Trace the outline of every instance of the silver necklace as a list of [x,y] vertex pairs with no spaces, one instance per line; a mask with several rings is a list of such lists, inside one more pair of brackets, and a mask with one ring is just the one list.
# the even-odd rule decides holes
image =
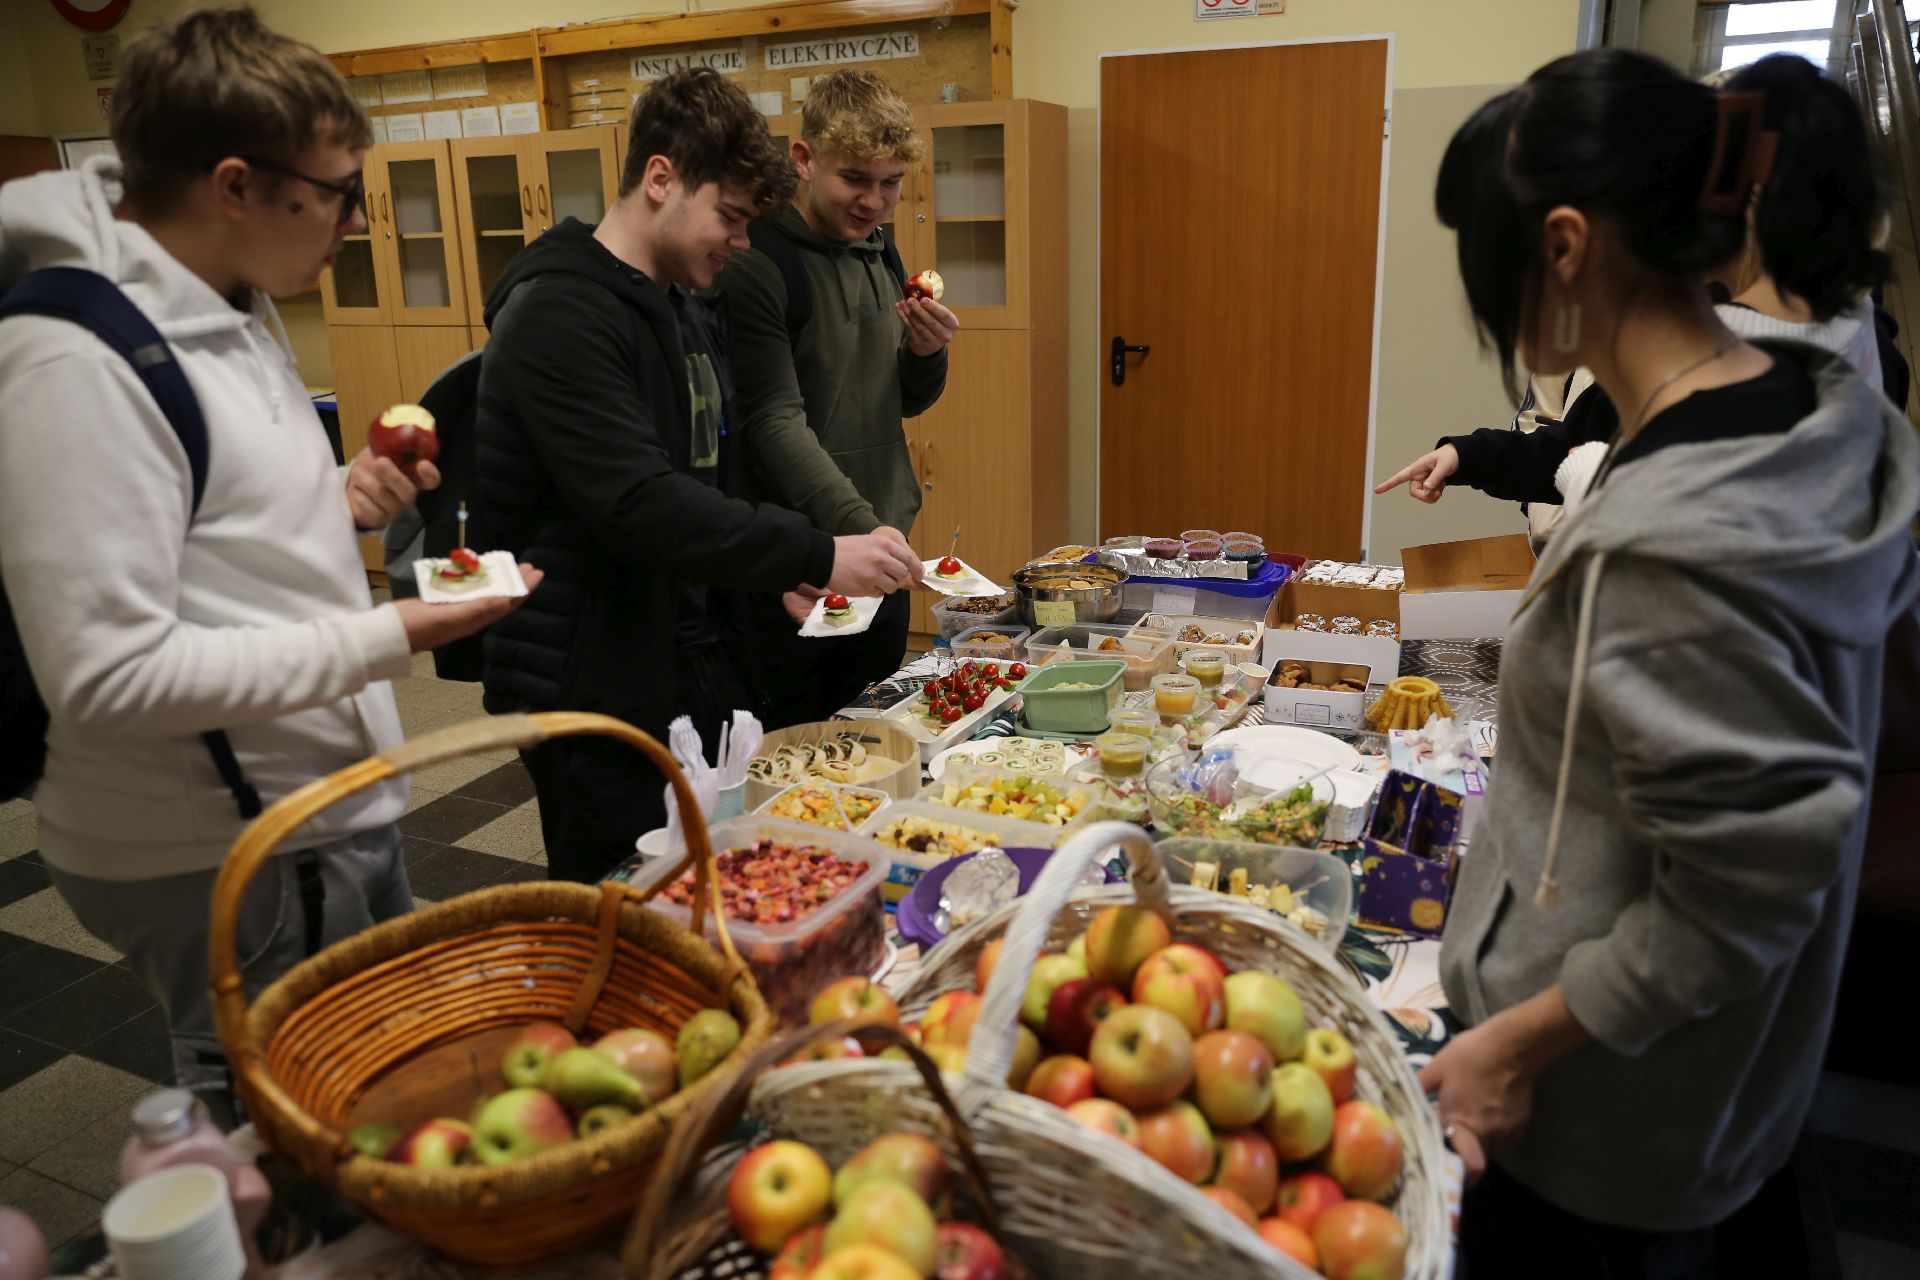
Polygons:
[[1643,403],[1627,434],[1637,431],[1644,423],[1646,415],[1652,404],[1659,395],[1686,375],[1719,358],[1741,342],[1742,338],[1736,333],[1706,355],[1684,366],[1668,376],[1656,386]]

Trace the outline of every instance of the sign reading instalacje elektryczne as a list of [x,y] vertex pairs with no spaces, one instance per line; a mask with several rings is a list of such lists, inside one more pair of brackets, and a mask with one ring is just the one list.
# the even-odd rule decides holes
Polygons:
[[918,33],[910,30],[867,35],[824,39],[768,46],[764,49],[765,67],[769,70],[791,70],[826,65],[912,58],[920,55]]

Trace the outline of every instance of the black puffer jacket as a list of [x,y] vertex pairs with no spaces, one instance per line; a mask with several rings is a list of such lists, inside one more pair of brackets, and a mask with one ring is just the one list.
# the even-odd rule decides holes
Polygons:
[[689,582],[742,590],[781,591],[831,577],[833,540],[791,510],[732,499],[724,463],[717,487],[690,468],[691,399],[685,357],[673,306],[665,293],[594,240],[591,228],[569,218],[518,255],[488,301],[490,339],[485,351],[478,405],[478,511],[492,543],[542,568],[547,577],[522,608],[492,626],[487,638],[485,701],[490,712],[560,709],[604,711],[662,736],[673,705],[678,587]]

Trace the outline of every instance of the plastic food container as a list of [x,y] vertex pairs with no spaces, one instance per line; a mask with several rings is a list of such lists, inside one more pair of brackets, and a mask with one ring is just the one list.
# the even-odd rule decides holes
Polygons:
[[[985,815],[1049,827],[1059,839],[1100,816],[1098,790],[1087,783],[1070,781],[1062,771],[1053,773],[966,764],[951,767],[914,797],[917,802],[939,806],[963,818]],[[1039,808],[1026,813],[1026,797],[1040,801]],[[1006,805],[1006,812],[994,807],[997,802]]]
[[998,624],[1005,627],[1018,625],[1019,607],[1017,596],[1010,592],[998,598],[944,598],[930,607],[941,637],[950,642],[959,635],[974,628]]
[[1148,690],[1153,676],[1174,671],[1174,648],[1169,640],[1113,624],[1080,624],[1072,626],[1046,628],[1027,637],[1026,649],[1028,665],[1036,668],[1057,661],[1121,661],[1127,665],[1123,680],[1126,691]]
[[[1168,637],[1172,641],[1174,662],[1179,663],[1190,649],[1200,647],[1222,651],[1232,664],[1260,662],[1265,623],[1246,619],[1189,615],[1147,614],[1135,624],[1135,633]],[[1246,643],[1233,643],[1243,634],[1250,636]],[[1197,630],[1200,639],[1181,639],[1182,635],[1193,636]],[[1209,640],[1214,636],[1225,637],[1221,640]]]
[[956,659],[1010,663],[1027,661],[1027,642],[1032,629],[1022,626],[991,625],[968,629],[952,639],[951,650]]
[[[1164,834],[1313,849],[1321,839],[1335,790],[1324,776],[1310,782],[1311,798],[1295,802],[1290,793],[1292,785],[1316,771],[1313,766],[1238,747],[1202,750],[1198,758],[1168,758],[1151,767],[1147,777],[1148,802],[1157,828]],[[1209,784],[1195,775],[1220,766],[1220,777]]]
[[1186,674],[1197,680],[1203,688],[1212,689],[1220,684],[1228,665],[1227,655],[1218,649],[1195,648],[1187,651],[1182,664]]
[[1200,688],[1199,682],[1188,675],[1169,674],[1156,677],[1152,682],[1155,709],[1159,714],[1183,717],[1192,714],[1196,707]]
[[1151,739],[1131,732],[1110,731],[1094,739],[1094,746],[1098,750],[1101,773],[1109,777],[1138,778],[1144,774],[1147,756],[1151,747]]
[[[1123,661],[1091,661],[1055,662],[1032,672],[1018,687],[1024,703],[1024,718],[1028,727],[1042,733],[1096,734],[1107,730],[1110,710],[1119,703],[1126,667]],[[1059,688],[1064,685],[1085,687]]]
[[[1236,896],[1278,898],[1285,908],[1268,905],[1300,927],[1329,951],[1336,951],[1349,923],[1353,904],[1353,877],[1345,861],[1334,855],[1310,850],[1232,841],[1181,837],[1160,841],[1156,850],[1166,859],[1172,884],[1193,886],[1196,867],[1201,869],[1202,886],[1216,885],[1215,891]],[[1287,895],[1270,894],[1273,887],[1285,885]]]
[[[759,926],[728,919],[729,934],[743,958],[747,960],[768,1003],[782,1021],[804,1025],[810,1001],[824,985],[847,974],[872,974],[887,951],[885,913],[879,890],[887,875],[890,855],[877,844],[861,836],[761,815],[751,815],[715,824],[709,833],[717,854],[767,840],[790,846],[824,849],[842,858],[870,864],[861,877],[834,897],[792,923]],[[666,878],[677,858],[660,858],[636,870],[632,883],[637,888],[648,889]],[[657,898],[648,906],[684,926],[690,925],[691,913],[686,907]],[[707,937],[715,938],[712,921],[706,921]],[[869,823],[884,820],[877,813]]]
[[890,802],[891,798],[887,793],[872,789],[814,780],[793,785],[755,809],[756,814],[844,831],[854,831],[871,816]]
[[1130,734],[1151,740],[1161,728],[1160,716],[1150,707],[1118,707],[1110,712],[1109,721],[1110,732],[1121,734]]
[[859,835],[874,843],[888,863],[881,889],[887,901],[896,902],[907,895],[925,872],[951,859],[989,848],[1054,848],[1062,837],[1062,829],[992,815],[963,811],[917,799],[897,803],[868,821]]

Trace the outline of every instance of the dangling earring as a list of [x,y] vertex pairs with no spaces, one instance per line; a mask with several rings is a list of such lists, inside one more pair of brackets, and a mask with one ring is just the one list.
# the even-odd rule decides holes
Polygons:
[[1562,354],[1570,354],[1577,350],[1580,341],[1581,309],[1578,303],[1564,303],[1556,310],[1553,344],[1556,351]]

